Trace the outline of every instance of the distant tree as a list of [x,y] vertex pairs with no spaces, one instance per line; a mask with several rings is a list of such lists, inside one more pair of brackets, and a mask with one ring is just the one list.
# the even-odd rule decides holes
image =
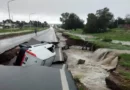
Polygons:
[[43,24],[44,24],[44,27],[48,27],[49,25],[45,20]]
[[19,26],[21,29],[25,26],[24,25],[28,24],[24,21],[21,21]]
[[67,11],[66,13],[62,13],[60,19],[60,20],[64,25],[66,21],[67,20],[69,19],[69,15],[70,15]]
[[8,22],[8,23],[12,23],[14,22],[10,19],[5,19],[7,20],[3,20],[3,22],[4,24]]
[[68,27],[67,23],[70,23],[68,22],[69,16],[70,15],[67,11],[66,13],[62,13],[60,19],[61,23],[62,21],[62,26],[61,27],[65,29],[68,29]]
[[113,14],[110,12],[108,8],[104,8],[99,10],[98,11],[97,9],[96,14],[91,13],[89,14],[88,15],[87,23],[84,30],[85,32],[94,33],[98,33],[107,31],[107,29],[109,26],[113,18]]
[[93,33],[98,32],[97,22],[97,18],[95,14],[91,13],[89,15],[88,13],[87,23],[85,27],[84,32],[89,33]]
[[98,24],[97,22],[99,32],[105,32],[110,22],[113,18],[113,14],[110,12],[108,8],[102,8],[104,9],[97,10],[96,14],[98,21],[97,20]]
[[19,25],[20,23],[20,21],[16,21],[15,24]]
[[75,29],[76,30],[78,28],[83,28],[84,27],[84,23],[83,25],[84,21],[79,18],[75,13],[71,13],[65,12],[67,13],[62,13],[60,19],[60,20],[62,23],[62,28],[67,29]]
[[130,24],[130,14],[129,14],[127,16],[126,14],[125,22],[126,20],[126,24]]
[[118,25],[123,24],[125,24],[125,20],[123,18],[119,17],[117,19],[117,23]]
[[38,27],[38,21],[33,21],[32,24],[34,27]]
[[13,23],[17,25],[17,27],[20,27],[21,22],[20,21],[17,21]]

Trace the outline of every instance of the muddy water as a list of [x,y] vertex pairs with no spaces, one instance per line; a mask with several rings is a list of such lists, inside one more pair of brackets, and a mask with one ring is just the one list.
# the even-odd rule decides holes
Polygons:
[[[71,70],[72,73],[74,77],[79,78],[82,83],[90,90],[111,90],[107,88],[106,84],[105,79],[109,74],[106,70],[102,69],[98,63],[92,59],[91,60],[92,52],[84,51],[83,51],[80,49],[76,47],[71,47],[70,49],[65,51],[68,56],[68,60],[67,62],[69,70]],[[83,65],[77,65],[77,63],[79,59],[81,59],[85,60],[85,64]]]

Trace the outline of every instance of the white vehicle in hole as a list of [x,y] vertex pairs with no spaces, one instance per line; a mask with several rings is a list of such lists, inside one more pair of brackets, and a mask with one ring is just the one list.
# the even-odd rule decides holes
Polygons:
[[32,45],[27,48],[25,47],[21,48],[21,49],[17,58],[15,65],[25,66],[34,65],[50,66],[54,60],[56,55],[55,48],[56,47],[52,44],[44,43],[42,44],[40,44]]

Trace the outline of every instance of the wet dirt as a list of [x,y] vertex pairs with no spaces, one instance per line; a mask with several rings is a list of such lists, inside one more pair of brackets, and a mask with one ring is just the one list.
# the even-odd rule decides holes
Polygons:
[[68,34],[63,33],[62,36],[66,38],[68,40],[65,41],[68,46],[76,45],[77,46],[81,46],[86,49],[89,48],[90,51],[94,51],[98,49],[100,47],[96,45],[95,44],[88,41],[85,41],[81,39],[76,39],[70,38]]
[[4,65],[8,65],[11,60],[16,57],[17,54],[19,50],[19,47],[15,47],[1,54],[0,55],[0,64]]

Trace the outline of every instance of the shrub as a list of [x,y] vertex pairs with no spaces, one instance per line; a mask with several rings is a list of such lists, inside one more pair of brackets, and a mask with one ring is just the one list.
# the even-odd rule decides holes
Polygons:
[[107,42],[111,42],[112,40],[113,39],[105,38],[101,41]]

